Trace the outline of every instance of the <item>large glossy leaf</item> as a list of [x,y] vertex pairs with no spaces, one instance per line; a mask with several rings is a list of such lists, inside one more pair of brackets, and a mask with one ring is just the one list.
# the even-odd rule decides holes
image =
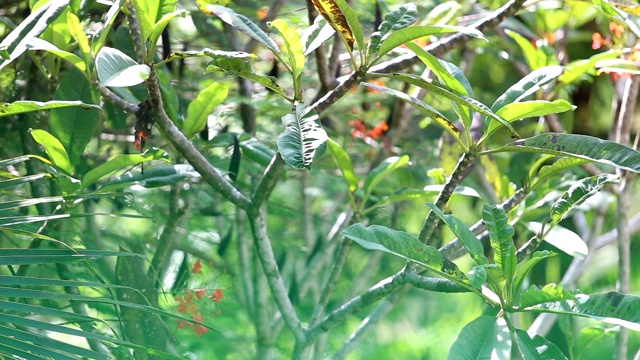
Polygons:
[[457,26],[437,25],[426,25],[422,26],[411,26],[391,33],[382,43],[379,50],[380,56],[384,55],[395,48],[410,41],[423,37],[435,35],[443,35],[453,33],[461,33],[472,37],[486,40],[481,32],[473,28]]
[[279,50],[277,44],[257,25],[245,16],[237,13],[229,8],[213,4],[209,4],[204,7],[206,8],[200,8],[203,12],[216,15],[223,21],[237,30],[244,33],[269,49],[276,54],[279,54]]
[[73,166],[70,162],[68,154],[60,141],[55,137],[46,131],[38,129],[32,131],[31,134],[35,141],[44,147],[49,158],[55,166],[69,174],[73,173]]
[[348,154],[339,144],[332,140],[328,138],[328,150],[329,154],[333,157],[334,161],[338,167],[341,171],[346,182],[350,192],[353,193],[358,189],[358,179],[353,168],[352,163]]
[[368,55],[370,59],[374,59],[378,57],[381,42],[385,40],[392,32],[406,28],[412,24],[417,20],[418,14],[416,6],[411,3],[401,5],[398,9],[397,9],[388,13],[378,28],[377,31],[372,34],[368,50]]
[[561,284],[547,284],[541,289],[534,285],[522,293],[518,305],[521,307],[528,307],[548,302],[567,300],[576,300],[575,295],[576,292],[565,289]]
[[25,19],[12,31],[6,36],[0,44],[0,60],[4,60],[0,64],[0,69],[4,68],[23,53],[27,49],[26,44],[30,39],[38,37],[47,27],[55,19],[62,13],[69,3],[69,0],[52,0],[42,5]]
[[494,251],[494,261],[503,271],[508,281],[511,281],[515,273],[517,263],[515,255],[516,249],[513,241],[514,229],[509,223],[507,215],[501,208],[496,205],[485,204],[483,208],[482,216],[490,237],[490,244]]
[[537,175],[536,179],[532,183],[531,188],[533,188],[547,180],[552,177],[562,172],[567,169],[587,163],[591,162],[590,160],[570,157],[558,159],[550,165],[540,167],[536,174],[530,174],[532,178]]
[[634,295],[626,295],[611,291],[592,295],[576,295],[576,300],[571,300],[550,302],[534,306],[532,310],[562,314],[567,314],[590,318],[605,322],[610,324],[619,325],[635,331],[640,331],[640,296]]
[[134,6],[136,10],[142,41],[145,42],[151,35],[154,29],[155,24],[158,19],[157,16],[158,16],[160,1],[132,0]]
[[[569,255],[579,258],[584,258],[588,253],[588,247],[582,238],[574,232],[559,225],[556,225],[550,228],[543,240]],[[543,228],[542,223],[536,222],[529,222],[527,225],[532,232],[539,233]]]
[[[542,116],[574,110],[575,106],[571,105],[568,101],[564,100],[547,101],[545,100],[535,100],[533,101],[517,102],[505,105],[496,112],[496,115],[508,122],[513,122],[525,118]],[[487,138],[503,125],[493,120],[486,131],[486,136]]]
[[82,101],[59,101],[55,100],[44,102],[26,100],[24,101],[17,101],[9,103],[0,103],[0,117],[19,114],[22,113],[68,107],[81,107],[86,110],[91,109],[100,109],[99,105],[83,103]]
[[127,55],[117,49],[108,47],[103,47],[96,57],[96,67],[99,80],[103,85],[111,87],[129,87],[143,82],[149,77],[151,68],[145,64],[139,64]]
[[486,315],[482,315],[464,326],[451,348],[447,358],[449,360],[493,359],[509,359],[511,352],[511,337],[508,328],[504,319]]
[[619,182],[620,180],[619,176],[608,174],[601,174],[603,175],[594,176],[582,179],[573,184],[567,191],[563,193],[559,199],[555,201],[551,208],[551,214],[552,224],[557,224],[565,218],[573,208],[578,206],[601,190],[605,185]]
[[440,112],[418,99],[400,91],[393,89],[372,84],[361,82],[361,85],[383,92],[403,100],[413,106],[424,114],[432,119],[441,126],[448,132],[458,141],[459,141],[460,130]]
[[157,149],[153,150],[151,149],[142,154],[121,154],[101,165],[91,170],[85,174],[82,180],[82,187],[86,188],[101,179],[116,171],[125,169],[133,165],[153,160],[159,160],[168,161],[168,155],[162,150]]
[[413,51],[416,55],[438,78],[442,83],[450,88],[458,94],[468,96],[470,94],[466,87],[446,68],[446,62],[437,58],[423,49],[418,45],[412,42],[407,43],[407,47]]
[[565,360],[566,356],[559,350],[557,346],[546,339],[538,335],[534,335],[533,338],[525,330],[515,329],[516,334],[515,335],[516,345],[521,355],[523,360]]
[[466,225],[459,219],[453,215],[446,215],[432,203],[426,204],[440,219],[446,223],[446,224],[456,236],[463,244],[477,265],[483,265],[488,264],[488,260],[484,254],[484,249],[481,243]]
[[414,236],[408,233],[394,230],[382,226],[374,225],[366,227],[359,223],[350,226],[343,233],[344,236],[354,241],[366,249],[387,252],[414,262],[427,268],[450,279],[470,285],[469,281],[463,273],[459,270],[455,264],[443,257],[441,253],[436,249],[424,244]]
[[640,152],[621,144],[612,141],[604,140],[589,136],[581,135],[558,133],[545,133],[529,138],[515,141],[495,151],[496,152],[510,151],[542,153],[568,157],[574,157],[583,159],[612,165],[622,169],[640,172]]
[[327,134],[319,125],[319,117],[316,111],[311,109],[305,105],[299,104],[294,107],[293,112],[282,117],[282,122],[286,129],[277,139],[278,150],[281,154],[285,162],[290,166],[297,169],[310,168],[314,159],[326,150]]
[[358,20],[355,11],[343,0],[312,0],[313,5],[318,11],[335,30],[340,35],[350,52],[352,52],[356,43],[360,52],[364,52],[364,37],[360,22]]
[[214,82],[199,92],[196,98],[189,103],[186,117],[182,125],[182,129],[186,137],[190,139],[205,127],[208,118],[216,107],[224,101],[228,94],[228,87],[222,83]]
[[91,49],[88,38],[81,24],[79,18],[75,14],[71,12],[67,12],[67,26],[71,36],[75,39],[77,43],[86,65],[90,64],[91,54]]
[[305,62],[305,56],[302,42],[296,30],[292,28],[283,20],[277,19],[271,23],[271,29],[276,31],[283,38],[285,51],[287,57],[285,58],[293,76],[295,92],[296,94],[295,98],[302,101],[301,77]]
[[400,168],[409,164],[410,160],[409,155],[405,155],[398,157],[396,156],[390,157],[384,160],[370,172],[366,179],[364,184],[365,196],[365,200],[388,175]]
[[[81,155],[94,134],[98,120],[99,111],[92,109],[85,109],[78,107],[67,107],[69,108],[57,109],[52,110],[50,117],[50,128],[52,135],[56,137],[63,145],[67,151],[71,165],[74,166],[78,163]],[[93,93],[93,89],[91,85],[83,75],[78,71],[72,70],[67,73],[61,81],[55,94],[55,99],[66,101],[70,101],[77,98],[85,103],[94,103],[98,102],[98,98]]]

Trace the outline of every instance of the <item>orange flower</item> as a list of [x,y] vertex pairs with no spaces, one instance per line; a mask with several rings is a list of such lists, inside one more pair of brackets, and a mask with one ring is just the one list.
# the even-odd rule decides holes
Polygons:
[[201,259],[197,259],[192,268],[191,271],[194,274],[202,274],[202,268],[203,268]]
[[604,43],[606,42],[603,38],[601,34],[596,32],[592,36],[592,48],[593,50],[597,50],[601,48]]
[[204,320],[204,318],[199,312],[194,315],[193,316],[193,320],[199,322],[203,322]]
[[204,327],[206,326],[198,325],[197,324],[193,326],[193,329],[197,336],[200,336],[208,331],[208,328]]
[[224,295],[222,290],[221,289],[217,289],[212,295],[211,298],[214,302],[218,303],[223,299]]
[[615,22],[611,22],[609,25],[609,29],[614,37],[619,38],[623,35],[625,29],[624,26]]
[[366,134],[371,138],[377,140],[380,136],[384,136],[384,133],[389,130],[389,127],[387,123],[383,121],[377,125],[370,131]]
[[196,289],[195,292],[196,296],[198,299],[198,300],[202,299],[202,298],[205,294],[207,290],[205,289]]
[[191,324],[184,320],[179,320],[178,323],[179,328],[182,329],[186,328],[187,327],[191,327]]
[[269,11],[269,7],[267,6],[263,6],[257,11],[257,15],[258,19],[263,20],[264,20],[267,18]]

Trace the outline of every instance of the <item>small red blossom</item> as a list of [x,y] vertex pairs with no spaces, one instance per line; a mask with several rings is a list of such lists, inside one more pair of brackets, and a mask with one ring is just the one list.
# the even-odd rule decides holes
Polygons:
[[200,336],[207,332],[209,329],[204,326],[196,324],[196,325],[193,326],[193,329],[197,336]]
[[207,290],[205,289],[196,289],[195,292],[196,296],[198,300],[202,299],[202,298],[206,293]]
[[615,22],[611,22],[609,25],[609,29],[611,33],[614,37],[618,38],[622,37],[623,34],[625,30],[624,26]]
[[191,324],[184,320],[179,320],[178,323],[179,328],[181,329],[185,329],[187,327],[191,327]]
[[191,273],[196,274],[202,274],[202,269],[203,267],[201,259],[197,259],[193,266],[191,270]]
[[212,294],[211,298],[214,302],[218,303],[223,299],[224,295],[222,289],[218,289]]
[[597,50],[601,48],[604,43],[605,45],[606,40],[603,38],[601,34],[596,32],[592,36],[592,48],[593,50]]
[[199,322],[203,322],[204,320],[204,318],[199,312],[194,315],[193,316],[193,320]]

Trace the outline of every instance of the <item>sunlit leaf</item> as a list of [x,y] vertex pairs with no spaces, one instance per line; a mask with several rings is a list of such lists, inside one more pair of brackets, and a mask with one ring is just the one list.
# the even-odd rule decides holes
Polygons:
[[312,0],[313,5],[318,11],[342,38],[349,51],[352,52],[356,43],[360,52],[364,52],[364,37],[362,29],[354,10],[343,0]]
[[207,124],[207,120],[215,108],[223,102],[227,98],[228,88],[226,84],[214,82],[204,89],[200,91],[195,99],[190,102],[187,110],[187,114],[182,125],[182,130],[187,138],[191,138],[195,135]]
[[548,302],[567,300],[576,300],[575,294],[576,292],[565,289],[561,284],[547,284],[541,289],[534,285],[522,293],[519,302],[519,306],[524,307],[528,307]]
[[[588,247],[582,238],[576,233],[561,226],[557,225],[550,229],[548,234],[544,237],[544,241],[550,244],[569,255],[579,258],[584,258],[588,253]],[[529,222],[527,225],[532,232],[539,233],[543,228],[541,223],[535,222]]]
[[606,184],[619,183],[620,177],[616,175],[608,174],[603,174],[598,176],[594,176],[582,179],[573,184],[567,191],[563,193],[559,199],[555,201],[551,208],[551,214],[552,224],[556,224],[563,220],[569,213],[572,209],[578,206],[601,190]]
[[471,359],[509,359],[511,352],[511,337],[508,328],[504,319],[486,315],[482,315],[464,326],[451,348],[447,358],[448,360]]
[[148,65],[144,64],[139,64],[134,60],[119,50],[112,48],[104,47],[96,57],[96,66],[99,80],[103,85],[111,87],[129,87],[143,82],[150,76],[150,69]]
[[278,150],[281,154],[285,162],[290,166],[297,169],[310,168],[314,159],[325,151],[328,137],[325,131],[320,127],[318,114],[313,110],[302,104],[297,104],[294,108],[293,112],[284,116],[282,122],[286,129],[277,139]]
[[371,59],[375,59],[378,55],[382,40],[383,42],[392,32],[406,28],[412,24],[417,20],[418,14],[416,6],[411,3],[401,5],[398,9],[397,9],[386,14],[383,21],[378,28],[377,31],[372,34],[368,51],[368,55]]
[[503,270],[508,281],[511,281],[515,273],[517,263],[515,255],[516,249],[513,241],[514,231],[513,227],[509,223],[508,218],[505,212],[496,205],[485,204],[482,213],[483,220],[487,227],[489,233],[491,246],[494,251],[494,262]]
[[320,45],[324,43],[332,37],[335,31],[331,25],[320,15],[315,19],[313,24],[307,28],[301,37],[301,40],[304,46],[304,54],[307,55],[317,49]]
[[380,55],[384,55],[395,48],[412,40],[428,36],[437,35],[443,35],[453,33],[461,33],[476,38],[486,40],[481,32],[473,28],[469,27],[438,25],[425,25],[421,26],[411,26],[391,33],[382,43],[379,50]]
[[22,113],[60,108],[78,106],[86,109],[101,109],[99,105],[82,103],[82,101],[60,101],[54,100],[46,102],[32,101],[27,100],[23,101],[17,101],[9,103],[0,103],[0,117],[5,116],[14,115]]
[[515,341],[523,360],[567,360],[566,356],[559,350],[557,346],[546,339],[538,335],[533,335],[533,339],[530,334],[524,330],[516,329]]
[[44,147],[46,152],[53,164],[69,174],[73,173],[73,167],[70,162],[68,154],[61,142],[55,137],[46,131],[44,130],[36,129],[31,132],[31,136],[35,139],[34,140]]
[[297,99],[301,100],[302,98],[301,77],[305,62],[305,58],[303,46],[300,37],[295,29],[291,28],[284,20],[278,19],[271,23],[271,29],[276,31],[283,38],[286,57],[286,61],[290,68],[293,76],[295,90]]
[[339,144],[332,140],[328,138],[328,151],[333,158],[336,164],[341,171],[346,182],[350,192],[355,192],[358,188],[358,179],[353,168],[351,161],[348,154]]
[[365,190],[365,200],[387,176],[398,169],[409,164],[409,160],[410,160],[408,155],[404,155],[399,157],[396,156],[390,157],[381,162],[379,165],[370,172],[365,181],[363,189]]

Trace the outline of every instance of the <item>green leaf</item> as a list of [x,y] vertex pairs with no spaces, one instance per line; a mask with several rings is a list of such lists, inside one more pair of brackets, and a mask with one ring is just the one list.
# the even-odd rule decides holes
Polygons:
[[138,185],[148,188],[163,186],[173,184],[191,178],[200,178],[200,174],[190,165],[184,164],[175,164],[175,165],[155,167],[148,169],[141,173],[126,173],[112,180],[106,182],[99,187],[99,191],[114,191],[112,190]]
[[376,32],[372,33],[368,51],[368,55],[369,59],[374,59],[378,57],[381,42],[385,40],[392,32],[403,29],[408,27],[416,21],[418,16],[418,12],[416,6],[411,3],[401,5],[398,9],[397,9],[388,13],[384,18],[384,21],[381,23]]
[[85,174],[82,180],[82,188],[88,188],[90,185],[116,171],[121,170],[136,164],[153,160],[162,160],[168,162],[167,155],[163,150],[157,149],[153,150],[151,149],[142,154],[121,154],[101,165],[91,170]]
[[[67,107],[69,108],[56,109],[52,110],[49,123],[51,132],[63,145],[67,151],[71,165],[74,166],[78,163],[85,148],[93,136],[98,122],[99,111],[92,109],[85,109],[78,107]],[[80,100],[84,103],[93,103],[98,102],[97,96],[94,96],[92,86],[84,76],[78,70],[70,70],[64,77],[60,83],[54,97],[59,100],[68,101],[75,99]]]
[[587,73],[595,73],[595,67],[597,62],[601,60],[617,58],[621,54],[621,50],[613,49],[606,52],[596,54],[587,59],[574,61],[565,66],[564,70],[557,80],[563,84],[570,84],[577,80]]
[[115,0],[107,13],[105,21],[102,23],[103,27],[97,31],[95,35],[92,38],[92,51],[94,55],[100,52],[120,10],[126,0]]
[[515,255],[516,249],[513,241],[514,231],[513,227],[509,224],[508,217],[502,208],[496,205],[490,204],[485,204],[482,213],[484,223],[486,224],[490,239],[490,244],[494,251],[494,261],[503,271],[509,283],[511,281],[515,273],[517,263]]
[[486,267],[482,266],[473,266],[471,270],[468,272],[468,276],[471,283],[474,288],[480,288],[486,282],[487,278],[487,271]]
[[0,71],[23,53],[27,49],[26,44],[31,38],[37,38],[47,27],[53,21],[65,10],[69,2],[68,0],[54,0],[45,3],[32,13],[24,20],[0,42],[0,53],[4,54],[0,59],[5,61],[0,62]]
[[142,40],[144,43],[150,37],[154,29],[154,26],[156,22],[159,10],[159,1],[132,0],[134,7],[135,7],[139,24]]
[[575,292],[566,289],[560,284],[555,284],[551,283],[546,285],[541,289],[534,285],[533,285],[527,290],[523,292],[520,298],[519,305],[521,307],[528,307],[548,302],[567,300],[576,300],[575,296]]
[[295,91],[295,98],[300,101],[302,98],[301,77],[305,62],[305,58],[303,46],[300,37],[294,28],[293,30],[284,20],[278,19],[271,23],[270,28],[278,33],[283,39],[288,61],[285,62],[289,65],[293,78]]
[[200,91],[195,99],[189,104],[186,117],[183,124],[182,129],[186,137],[189,139],[198,133],[207,124],[207,120],[215,108],[225,100],[228,94],[228,89],[226,85],[222,83],[213,82],[204,89]]
[[103,85],[111,87],[129,87],[144,82],[150,76],[150,66],[143,64],[139,64],[134,60],[119,50],[114,48],[104,47],[98,54],[96,58],[96,66],[99,80]]
[[361,85],[377,90],[396,97],[405,101],[435,121],[441,126],[459,142],[460,131],[456,126],[443,115],[435,109],[422,101],[405,93],[389,88],[363,82],[360,82]]
[[320,15],[315,19],[313,24],[306,29],[301,37],[301,40],[304,46],[304,55],[308,55],[315,50],[322,44],[331,38],[335,32],[332,26]]
[[352,163],[348,154],[339,144],[332,140],[328,138],[328,151],[334,160],[336,164],[341,171],[346,182],[350,192],[353,193],[358,189],[358,179],[353,168]]
[[438,207],[431,203],[426,204],[441,220],[445,222],[450,229],[463,244],[477,265],[483,265],[488,264],[488,260],[484,254],[484,249],[480,241],[476,237],[462,221],[453,215],[445,215]]
[[364,50],[364,37],[360,22],[358,20],[355,11],[343,0],[312,0],[313,5],[318,11],[342,38],[349,52],[353,52],[354,47],[354,43],[358,45],[358,50],[362,53]]
[[508,328],[504,319],[486,315],[482,315],[464,326],[451,348],[447,358],[449,360],[484,359],[509,359],[511,354],[511,337]]
[[612,165],[619,168],[636,172],[640,172],[640,152],[618,143],[589,136],[581,135],[558,133],[545,133],[529,138],[515,141],[497,150],[496,152],[510,151],[542,153],[568,157],[574,157],[583,159]]
[[575,295],[576,300],[569,300],[544,303],[535,306],[529,309],[536,311],[547,312],[561,314],[566,314],[589,318],[601,321],[610,324],[619,325],[632,330],[640,332],[640,296],[620,294],[612,291],[603,293],[588,295],[581,294]]
[[[517,102],[505,105],[496,112],[496,115],[510,123],[525,118],[542,116],[574,110],[577,108],[565,100],[556,100],[551,102],[543,100],[536,100],[534,101]],[[491,121],[484,137],[488,137],[501,127],[503,124],[493,121]]]
[[508,89],[495,101],[491,108],[494,112],[496,112],[506,105],[517,102],[538,91],[543,86],[549,83],[562,74],[563,70],[563,66],[548,66],[533,71]]
[[280,54],[277,44],[257,25],[245,16],[237,13],[231,9],[219,5],[207,4],[205,8],[201,8],[202,11],[209,14],[215,14],[223,21],[237,30],[244,33],[269,49],[276,55]]
[[34,175],[25,176],[12,179],[4,180],[0,180],[0,190],[1,190],[17,186],[23,184],[28,183],[42,179],[49,176],[46,174],[36,174]]
[[[576,233],[561,226],[556,225],[550,228],[543,240],[569,255],[579,258],[584,258],[588,253],[588,247],[582,238]],[[539,233],[542,229],[542,224],[537,222],[529,222],[527,225],[530,230],[535,233]]]
[[640,66],[635,62],[631,60],[614,58],[615,59],[604,59],[597,62],[595,66],[598,70],[598,74],[615,72],[615,73],[636,75],[640,73]]
[[71,36],[75,39],[77,43],[84,60],[86,66],[89,64],[91,59],[91,49],[88,38],[80,22],[78,17],[73,13],[70,10],[67,14],[67,26]]
[[523,360],[565,360],[567,359],[563,353],[557,347],[557,346],[546,339],[538,335],[534,335],[533,338],[525,330],[515,329],[515,336],[516,344]]
[[559,199],[555,201],[551,208],[550,214],[552,220],[552,224],[557,224],[565,218],[573,208],[578,206],[601,190],[605,185],[620,182],[620,177],[612,174],[601,174],[603,175],[594,176],[582,179],[573,184],[567,191],[563,193]]
[[[409,200],[414,200],[419,199],[425,202],[433,202],[444,186],[442,185],[428,185],[421,189],[403,188],[395,191],[384,199],[369,207],[363,211],[363,215],[368,213],[378,208],[388,204]],[[480,195],[473,188],[462,186],[457,186],[452,195],[457,196],[459,195],[480,198]]]
[[520,34],[514,31],[508,29],[504,29],[506,35],[512,38],[518,45],[522,51],[524,58],[528,65],[531,70],[535,70],[545,66],[547,62],[547,58],[541,49],[538,48],[533,45],[530,40],[529,40]]
[[63,51],[51,43],[45,40],[36,38],[25,39],[24,44],[27,50],[36,51],[46,51],[59,57],[64,60],[68,62],[79,70],[83,72],[87,71],[87,66],[84,60],[74,54],[67,51]]
[[471,95],[467,89],[445,66],[446,62],[437,58],[423,49],[418,45],[412,42],[407,43],[407,47],[413,51],[416,55],[438,78],[442,83],[450,88],[457,93],[466,96]]
[[558,255],[554,253],[546,250],[544,251],[537,251],[532,254],[531,258],[522,264],[521,267],[516,270],[515,279],[513,283],[513,290],[515,295],[519,292],[523,282],[529,272],[536,264],[545,259],[556,255]]
[[35,141],[44,147],[49,158],[55,166],[69,174],[73,173],[73,167],[70,162],[69,157],[62,143],[55,137],[46,131],[38,129],[30,132]]
[[79,106],[86,110],[91,109],[102,109],[99,105],[82,103],[82,101],[57,101],[55,100],[47,102],[42,102],[26,100],[27,101],[17,101],[10,103],[0,103],[0,117],[19,114],[22,113],[38,111],[59,108]]
[[365,181],[363,188],[365,192],[364,199],[365,197],[365,201],[369,196],[375,189],[379,183],[383,181],[388,175],[400,168],[409,164],[410,160],[409,155],[404,155],[400,157],[394,156],[390,157],[381,162],[378,166],[371,171]]
[[180,10],[174,11],[163,15],[155,24],[151,33],[149,37],[149,44],[151,45],[149,49],[149,53],[152,54],[155,52],[155,47],[164,30],[169,24],[172,19],[178,16],[182,17],[186,17],[188,13],[186,10],[182,9]]
[[[558,159],[550,165],[540,167],[535,181],[531,186],[532,189],[545,181],[550,178],[563,171],[572,167],[581,165],[587,163],[591,162],[590,160],[570,157]],[[530,174],[531,178],[537,174]]]
[[374,225],[366,227],[359,223],[352,225],[343,232],[344,236],[354,241],[367,250],[376,250],[386,252],[414,262],[445,277],[463,284],[470,285],[469,281],[463,273],[459,270],[455,264],[443,257],[441,253],[433,247],[428,246],[422,243],[414,236],[405,232],[398,231],[387,228],[383,226]]
[[412,40],[428,36],[455,33],[460,33],[487,41],[481,32],[473,28],[457,26],[437,25],[428,25],[424,26],[412,26],[393,32],[382,42],[379,51],[381,57],[395,48]]
[[282,117],[282,122],[285,127],[285,131],[279,135],[277,142],[278,150],[281,154],[285,162],[290,166],[297,169],[305,168],[309,169],[315,158],[322,155],[326,148],[326,144],[328,137],[326,133],[320,126],[318,122],[319,117],[316,111],[302,104],[296,104],[292,114],[288,114]]

